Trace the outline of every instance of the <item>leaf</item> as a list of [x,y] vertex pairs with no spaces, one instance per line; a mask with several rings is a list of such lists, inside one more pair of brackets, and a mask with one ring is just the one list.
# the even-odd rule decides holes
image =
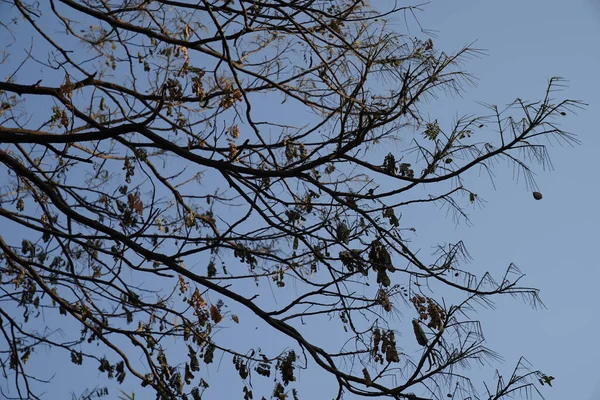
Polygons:
[[124,390],[119,389],[119,391],[124,395],[122,396],[118,396],[118,399],[123,400],[134,400],[135,398],[135,394],[133,391],[130,395],[123,391]]

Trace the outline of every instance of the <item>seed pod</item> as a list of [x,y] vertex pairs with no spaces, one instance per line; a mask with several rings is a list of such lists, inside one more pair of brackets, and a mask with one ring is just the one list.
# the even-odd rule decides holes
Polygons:
[[428,342],[428,340],[425,334],[418,321],[419,320],[413,319],[412,322],[415,335],[417,341],[419,345],[423,346],[427,346]]
[[372,382],[370,375],[367,369],[368,368],[363,368],[363,370],[362,370],[365,381],[366,386],[369,387],[371,386]]
[[534,199],[537,200],[541,200],[543,196],[542,195],[540,192],[534,191],[533,194]]

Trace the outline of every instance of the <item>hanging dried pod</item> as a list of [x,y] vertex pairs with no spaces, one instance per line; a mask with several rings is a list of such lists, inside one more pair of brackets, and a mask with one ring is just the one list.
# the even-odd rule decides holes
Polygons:
[[543,196],[542,195],[540,192],[534,191],[533,194],[534,199],[537,200],[541,200]]
[[428,342],[428,340],[418,320],[414,319],[413,318],[412,322],[415,335],[417,341],[419,345],[423,346],[427,346]]
[[363,371],[363,376],[365,380],[365,385],[368,387],[370,387],[372,383],[372,381],[369,373],[367,369],[368,368],[363,368],[362,373]]

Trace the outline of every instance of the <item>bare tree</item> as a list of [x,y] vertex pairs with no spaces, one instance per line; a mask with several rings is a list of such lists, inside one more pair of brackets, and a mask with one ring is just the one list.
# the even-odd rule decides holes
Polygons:
[[[555,119],[582,106],[579,102],[553,98],[562,81],[553,77],[539,102],[518,99],[503,110],[491,105],[487,116],[462,118],[446,129],[423,115],[423,102],[436,96],[460,93],[471,80],[459,63],[478,50],[466,47],[454,54],[442,53],[425,33],[420,40],[399,31],[388,22],[397,17],[412,18],[417,7],[395,5],[384,11],[363,0],[200,0],[194,3],[169,0],[15,0],[4,1],[2,66],[9,76],[0,83],[1,222],[0,309],[3,372],[17,398],[39,398],[41,378],[28,371],[41,346],[70,358],[75,368],[96,368],[119,383],[135,379],[161,399],[200,399],[211,382],[203,365],[218,359],[231,360],[241,380],[240,397],[301,398],[302,387],[294,383],[299,368],[317,369],[339,388],[323,397],[387,397],[397,399],[498,399],[516,395],[541,395],[536,385],[553,379],[521,361],[510,376],[480,390],[470,378],[468,366],[496,362],[500,356],[486,347],[476,312],[499,295],[521,296],[534,305],[540,304],[537,290],[520,285],[521,272],[511,263],[504,273],[475,274],[466,263],[469,257],[463,242],[440,244],[435,254],[424,254],[411,246],[411,228],[403,224],[401,213],[429,206],[447,206],[459,220],[466,217],[464,209],[479,200],[467,173],[473,169],[491,169],[497,160],[509,160],[535,190],[530,164],[545,166],[548,161],[544,138],[570,143],[577,140],[558,126]],[[290,344],[281,346],[253,332],[258,323]]]

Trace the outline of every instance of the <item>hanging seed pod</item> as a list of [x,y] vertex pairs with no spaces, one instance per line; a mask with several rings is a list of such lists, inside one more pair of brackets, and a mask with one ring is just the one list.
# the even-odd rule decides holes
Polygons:
[[419,345],[423,346],[427,346],[428,342],[428,340],[421,326],[420,325],[418,320],[414,319],[413,318],[412,322],[415,335],[417,341]]
[[362,373],[363,371],[363,376],[365,380],[365,385],[368,387],[370,387],[372,383],[372,381],[369,373],[367,369],[368,368],[363,368]]
[[388,312],[392,311],[392,305],[390,301],[389,296],[386,292],[385,290],[380,289],[378,295],[378,300],[379,304],[383,307],[386,312]]
[[350,230],[345,223],[342,222],[337,226],[336,231],[336,237],[338,241],[347,244],[349,243],[350,234]]
[[540,192],[534,191],[533,194],[534,199],[537,200],[541,200],[543,196],[542,195]]

